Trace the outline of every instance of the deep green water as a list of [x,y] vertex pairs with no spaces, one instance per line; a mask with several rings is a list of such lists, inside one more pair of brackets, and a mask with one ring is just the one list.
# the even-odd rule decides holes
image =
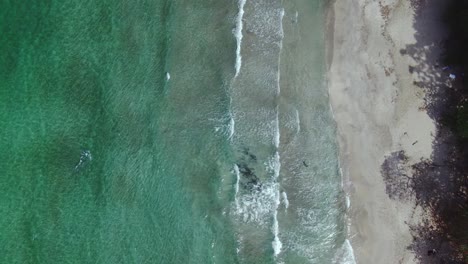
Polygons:
[[[270,1],[246,2],[243,20],[242,67],[236,76],[236,39],[234,33],[240,3],[228,0],[171,1],[157,0],[124,1],[120,0],[12,1],[2,0],[0,7],[0,263],[332,263],[345,238],[343,197],[340,185],[333,120],[329,111],[323,75],[323,4],[320,0],[280,2]],[[272,243],[277,238],[283,243],[277,256]],[[280,196],[287,193],[290,206]],[[300,118],[301,133],[294,127]],[[279,222],[279,233],[273,229]]]

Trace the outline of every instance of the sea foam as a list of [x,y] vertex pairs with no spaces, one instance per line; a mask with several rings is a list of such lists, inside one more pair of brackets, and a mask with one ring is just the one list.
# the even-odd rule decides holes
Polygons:
[[232,115],[230,111],[229,116],[230,120],[229,121],[229,139],[231,140],[233,137],[235,130],[235,121],[233,116]]
[[274,251],[274,255],[276,256],[281,252],[282,244],[282,243],[279,238],[279,225],[277,217],[278,217],[278,212],[277,208],[279,207],[280,201],[280,196],[279,189],[276,194],[275,206],[276,208],[274,215],[272,233],[273,231],[274,239],[272,245]]
[[236,25],[234,32],[237,42],[236,52],[235,73],[235,77],[237,77],[240,71],[241,66],[242,62],[241,51],[241,47],[243,35],[243,26],[244,6],[247,0],[240,0],[239,3],[239,12],[237,16]]
[[234,167],[234,171],[236,176],[235,191],[235,200],[236,210],[238,210],[239,206],[238,194],[239,190],[240,176],[239,168],[237,164],[235,164]]
[[[272,245],[274,251],[274,255],[276,256],[281,252],[282,244],[279,238],[279,229],[278,214],[278,210],[280,203],[280,193],[279,189],[280,189],[279,183],[276,184],[275,197],[274,206],[273,225],[272,230],[274,238]],[[270,165],[274,172],[274,181],[278,182],[279,178],[280,168],[281,170],[280,156],[278,152],[279,151],[277,151]],[[278,135],[279,133],[279,128],[278,130]]]
[[288,210],[289,205],[289,201],[287,195],[287,194],[284,190],[282,193],[283,202],[286,210],[287,208]]
[[[280,142],[279,112],[279,106],[277,106],[276,111],[276,121],[275,142],[275,146],[277,150],[275,154],[273,163],[274,175],[274,179],[277,183],[277,187],[275,199],[275,207],[273,221],[273,230],[274,239],[272,245],[274,251],[274,255],[277,256],[281,251],[282,247],[282,243],[279,238],[279,229],[278,214],[278,210],[280,203],[280,195],[279,176],[281,165],[280,160],[280,156],[278,151]],[[280,50],[278,56],[278,67],[280,67],[280,62],[282,46],[282,43],[284,36],[282,23],[284,15],[284,8],[280,12],[280,34],[281,38],[280,43]],[[280,86],[280,72],[278,69],[277,78],[277,96],[279,96],[281,91]]]
[[332,263],[335,264],[356,264],[356,262],[353,249],[349,240],[347,239],[346,239],[335,255]]

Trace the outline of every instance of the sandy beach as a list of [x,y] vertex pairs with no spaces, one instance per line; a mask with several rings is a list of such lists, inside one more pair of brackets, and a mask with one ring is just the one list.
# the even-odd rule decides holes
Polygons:
[[[414,24],[415,13],[410,0],[387,0],[379,1],[357,0],[355,1],[336,1],[330,9],[328,45],[330,50],[328,57],[329,71],[328,75],[330,99],[337,124],[341,163],[343,171],[344,187],[350,199],[348,214],[350,224],[348,234],[355,253],[357,263],[417,263],[416,256],[408,248],[413,241],[409,226],[416,226],[427,216],[411,197],[404,199],[391,199],[387,189],[381,172],[382,164],[390,154],[404,151],[408,159],[408,165],[431,157],[435,126],[424,107],[424,90],[417,86],[418,81],[424,81],[425,76],[419,76],[410,69],[415,66],[420,66],[422,60],[430,66],[435,58],[421,58],[420,62],[406,54],[406,48],[416,44]],[[408,166],[400,168],[402,173],[411,178],[412,169]],[[433,26],[428,20],[427,27]]]

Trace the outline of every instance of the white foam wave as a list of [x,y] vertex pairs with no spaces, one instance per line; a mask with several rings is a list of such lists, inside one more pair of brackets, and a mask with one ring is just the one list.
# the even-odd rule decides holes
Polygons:
[[272,246],[274,251],[274,255],[276,256],[281,252],[282,244],[282,243],[279,238],[279,225],[277,217],[278,215],[278,209],[280,202],[280,195],[279,190],[277,190],[275,204],[276,209],[274,214],[273,225],[272,231],[274,236],[274,240],[272,242]]
[[283,202],[286,210],[287,208],[288,210],[289,205],[289,201],[287,195],[287,194],[284,190],[282,193]]
[[337,251],[333,261],[334,264],[356,264],[356,262],[353,249],[349,240],[347,239],[346,239],[340,249]]
[[276,184],[267,183],[258,188],[255,187],[251,192],[243,194],[238,194],[238,206],[236,212],[236,214],[240,216],[243,222],[254,222],[260,225],[265,224],[270,218],[274,212],[275,207],[274,205],[277,187]]
[[265,164],[267,167],[267,171],[273,174],[273,177],[274,181],[277,181],[279,177],[279,173],[281,168],[280,157],[279,153],[280,152],[276,151],[273,157]]
[[[281,54],[283,46],[284,33],[283,26],[283,19],[285,14],[285,10],[283,8],[280,12],[280,37],[281,39],[279,43],[279,48],[280,48],[278,56],[278,66],[280,69],[281,61]],[[280,72],[278,69],[277,82],[277,95],[281,94],[280,93]]]
[[[280,199],[279,182],[277,185],[275,201],[275,205],[272,230],[274,237],[272,244],[275,258],[281,251],[282,247],[282,243],[279,238],[278,210],[280,203]],[[273,159],[271,166],[274,171],[274,180],[278,183],[280,170],[281,166],[279,153],[278,151],[280,143],[280,138],[279,115],[279,106],[277,106],[276,111],[276,130],[274,142],[277,150]],[[284,9],[282,9],[280,15],[280,33],[281,39],[279,44],[280,50],[278,56],[278,62],[277,85],[277,96],[279,96],[281,91],[280,84],[280,65],[282,47],[282,43],[284,35],[282,23],[284,15]]]
[[[272,246],[274,251],[274,255],[276,256],[281,252],[282,244],[279,238],[279,225],[277,217],[278,215],[278,210],[280,203],[280,194],[279,187],[280,189],[279,183],[276,183],[275,195],[274,206],[273,224],[272,231],[274,236],[274,240],[272,242]],[[269,166],[270,170],[273,170],[273,173],[274,181],[278,182],[279,175],[281,167],[279,152],[277,150],[272,160],[269,162]],[[279,129],[277,132],[278,132],[279,135]]]
[[242,30],[243,32],[243,26],[244,6],[247,0],[239,0],[239,5],[238,3],[239,8],[239,12],[237,16],[236,27],[234,33],[235,36],[237,41],[236,54],[235,71],[236,69],[235,76],[236,77],[237,77],[240,71],[241,66],[242,62],[241,51],[241,47],[243,35]]
[[296,112],[296,122],[297,132],[295,133],[299,133],[300,131],[301,126],[300,123],[300,117],[299,112],[296,108],[295,114]]
[[[244,223],[254,222],[261,226],[270,221],[273,215],[273,222],[271,228],[273,236],[272,246],[275,257],[281,252],[282,246],[279,236],[278,209],[281,202],[281,198],[280,187],[278,181],[280,169],[280,157],[278,152],[275,153],[265,164],[267,172],[272,176],[269,181],[260,185],[253,187],[251,191],[246,193],[237,193],[238,188],[237,185],[239,181],[236,181],[236,214],[241,217]],[[236,165],[234,168],[237,177],[239,177],[239,169]]]
[[283,20],[285,13],[284,7],[280,12],[280,24],[281,22],[280,27],[281,37],[284,37],[284,33],[282,24],[283,22]]
[[236,208],[236,214],[242,217],[244,222],[255,222],[259,224],[263,224],[277,214],[280,201],[279,184],[277,183],[280,170],[280,157],[278,152],[275,152],[275,155],[268,160],[265,164],[267,172],[272,174],[271,180],[259,186],[255,186],[250,192],[244,193],[238,193],[237,197],[238,205]]
[[329,103],[329,108],[332,115],[332,117],[335,121],[336,120],[334,112],[333,107],[331,103]]
[[229,111],[227,116],[223,118],[208,118],[208,122],[209,121],[215,124],[214,128],[215,132],[219,133],[224,136],[227,136],[229,140],[231,140],[234,134],[235,121],[234,120],[233,116],[230,111]]
[[[277,185],[275,204],[275,207],[273,223],[273,230],[274,240],[272,241],[272,245],[274,252],[274,256],[277,256],[281,251],[282,247],[282,243],[279,238],[279,225],[277,217],[278,217],[278,210],[280,203],[280,199],[279,182]],[[283,28],[282,24],[284,15],[284,9],[282,9],[280,15],[280,32],[281,38],[280,45],[280,50],[278,56],[278,63],[277,86],[277,96],[279,96],[281,91],[280,86],[280,65],[282,47],[282,43],[284,36]],[[272,165],[274,170],[274,178],[276,182],[278,182],[281,165],[280,160],[279,152],[276,151]],[[276,111],[276,125],[275,142],[275,146],[278,150],[280,142],[279,114],[279,106],[277,106]]]
[[274,144],[277,149],[279,148],[280,140],[280,136],[279,119],[279,113],[277,110],[276,117],[276,126],[274,138]]
[[235,164],[234,167],[234,171],[236,175],[235,192],[235,201],[236,209],[237,211],[239,207],[238,194],[239,190],[240,174],[239,169],[237,164]]
[[[347,238],[339,251],[338,251],[336,255],[335,254],[335,259],[334,263],[339,264],[356,264],[355,256],[354,255],[354,251],[350,242]],[[340,159],[338,159],[338,164],[341,181],[341,187],[344,191],[345,187],[345,177],[341,163]],[[345,193],[345,200],[346,210],[350,210],[349,209],[351,205],[350,197],[348,193]],[[333,119],[335,119],[335,117],[332,104],[330,102],[329,107],[330,107],[330,111],[332,114]],[[349,218],[347,218],[347,227],[349,231],[350,225],[351,223]]]
[[342,190],[344,187],[344,176],[342,167],[340,165],[339,170],[341,178],[341,184],[340,182],[341,186]]
[[235,130],[235,122],[234,118],[231,113],[230,113],[229,134],[229,139],[231,140],[233,137]]

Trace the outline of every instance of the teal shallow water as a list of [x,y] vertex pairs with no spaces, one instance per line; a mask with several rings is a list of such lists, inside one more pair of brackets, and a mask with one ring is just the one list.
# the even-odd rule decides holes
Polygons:
[[[340,187],[333,122],[330,116],[323,79],[323,45],[321,41],[323,6],[319,0],[286,3],[262,1],[246,3],[241,51],[242,65],[236,77],[236,18],[239,12],[239,2],[217,0],[185,1],[144,0],[135,2],[119,1],[70,1],[24,2],[2,0],[0,14],[0,190],[0,263],[330,263],[344,240],[343,199]],[[317,34],[317,38],[306,38],[306,28]],[[281,242],[281,251],[276,251],[273,241]],[[301,122],[301,133],[296,131],[296,118]],[[311,16],[302,23],[296,19]],[[315,100],[304,100],[303,93]]]

